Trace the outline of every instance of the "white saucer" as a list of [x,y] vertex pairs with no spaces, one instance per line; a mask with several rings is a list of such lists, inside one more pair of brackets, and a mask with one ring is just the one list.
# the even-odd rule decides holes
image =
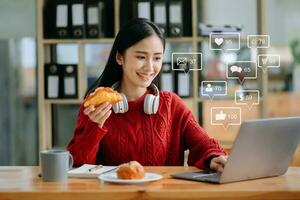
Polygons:
[[144,183],[158,180],[162,178],[163,177],[159,174],[153,173],[145,173],[145,177],[142,179],[119,179],[117,178],[117,174],[114,172],[110,173],[108,173],[100,175],[98,178],[103,181],[112,183],[125,184],[133,184]]

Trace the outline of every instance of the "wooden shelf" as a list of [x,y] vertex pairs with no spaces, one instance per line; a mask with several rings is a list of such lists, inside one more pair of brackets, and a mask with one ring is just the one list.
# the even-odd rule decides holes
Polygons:
[[[197,42],[201,42],[199,43],[204,42],[210,43],[209,42],[209,37],[199,36],[198,38],[197,36],[197,40],[196,38]],[[247,38],[240,38],[240,42],[243,43],[247,43]],[[235,38],[232,39],[237,40]]]
[[[89,44],[100,43],[98,44],[107,43],[112,43],[114,42],[114,38],[101,38],[97,39],[44,39],[42,40],[43,44],[74,44]],[[193,42],[194,38],[192,37],[182,37],[178,38],[166,38],[166,42],[171,43],[189,43]]]
[[211,101],[226,100],[234,100],[234,97],[230,96],[231,97],[226,97],[218,98],[220,97],[215,98],[215,96],[212,100],[208,98],[197,98],[197,101],[198,103],[207,101]]
[[166,38],[166,42],[171,43],[192,43],[194,39],[193,37],[180,37],[178,38]]
[[79,99],[46,99],[43,101],[47,104],[81,104],[83,100]]
[[93,44],[112,43],[114,42],[114,38],[101,38],[97,39],[44,39],[42,40],[43,44]]
[[[234,102],[235,98],[234,96],[225,96],[227,97],[223,97],[221,98],[219,97],[215,98],[214,96],[213,101],[231,100],[233,100]],[[197,101],[198,103],[208,101],[212,101],[211,99],[207,98],[199,98],[198,96]],[[263,96],[260,96],[259,101],[262,102],[263,102],[264,98]]]

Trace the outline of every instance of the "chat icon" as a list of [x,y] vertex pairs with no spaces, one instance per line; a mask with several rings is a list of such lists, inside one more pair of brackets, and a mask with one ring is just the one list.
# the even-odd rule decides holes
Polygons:
[[242,85],[244,81],[248,79],[256,79],[257,77],[257,69],[256,62],[254,61],[236,61],[233,63],[227,63],[226,71],[226,75],[227,79],[237,79]]
[[212,101],[215,96],[226,96],[227,94],[227,82],[225,81],[202,81],[201,84],[201,96],[205,97],[209,97]]
[[235,93],[235,104],[240,105],[245,105],[247,106],[250,111],[254,105],[259,105],[260,99],[260,94],[259,90],[236,90]]
[[224,127],[226,129],[231,125],[240,125],[241,123],[241,108],[239,107],[212,107],[211,110],[211,125],[220,125]]
[[242,68],[238,66],[234,65],[230,67],[231,72],[234,73],[234,72],[241,73],[242,72]]

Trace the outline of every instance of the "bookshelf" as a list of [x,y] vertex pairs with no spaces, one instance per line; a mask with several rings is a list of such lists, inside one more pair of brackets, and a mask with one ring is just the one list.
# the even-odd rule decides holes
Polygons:
[[[46,0],[37,0],[37,38],[38,60],[38,101],[39,123],[39,145],[40,149],[48,149],[53,147],[53,140],[52,136],[53,132],[52,125],[53,124],[52,109],[52,105],[80,105],[87,88],[87,70],[85,64],[85,45],[94,44],[112,44],[115,38],[83,39],[50,39],[44,38],[43,21],[43,8]],[[72,99],[45,99],[45,91],[44,64],[50,60],[50,49],[51,45],[59,45],[62,44],[73,44],[77,45],[78,66],[77,70],[78,98]],[[221,134],[212,134],[212,136],[219,140],[226,148],[230,148],[233,140],[237,131],[236,127],[231,130],[229,134],[223,134],[224,130],[222,128],[216,128],[209,125],[206,113],[208,108],[212,106],[232,103],[232,98],[226,99],[219,99],[212,102],[210,100],[202,99],[199,95],[199,86],[202,79],[201,72],[195,71],[197,72],[191,72],[192,80],[192,96],[183,99],[187,106],[190,108],[197,119],[202,119],[201,125],[210,133],[214,133],[218,132]],[[193,52],[202,51],[199,48],[199,44],[209,42],[209,38],[198,36],[198,24],[205,13],[198,9],[205,2],[200,0],[189,0],[191,3],[191,23],[192,29],[191,36],[186,37],[166,38],[166,42],[172,44],[190,44]],[[266,32],[265,28],[265,18],[264,14],[265,6],[265,0],[257,0],[257,6],[258,16],[257,20],[258,34],[263,34]],[[119,30],[121,22],[120,19],[121,0],[113,0],[114,4],[114,33],[116,34]],[[261,99],[261,104],[252,117],[265,116],[267,115],[267,107],[264,105],[265,99]],[[260,87],[262,90],[262,94],[267,94],[267,75],[263,73],[260,83]],[[246,38],[241,38],[241,42],[245,42]]]

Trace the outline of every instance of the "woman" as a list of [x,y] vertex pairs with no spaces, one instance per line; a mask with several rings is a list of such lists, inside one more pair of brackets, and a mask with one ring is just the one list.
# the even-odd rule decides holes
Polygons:
[[165,41],[158,27],[147,19],[136,19],[131,21],[121,29],[116,38],[103,73],[88,91],[87,95],[100,86],[111,87],[124,95],[124,101],[123,110],[116,106],[111,111],[112,105],[104,103],[97,107],[90,106],[86,108],[81,106],[78,116],[78,120],[74,135],[67,148],[73,156],[75,165],[81,165],[85,163],[109,165],[117,165],[134,160],[138,161],[143,165],[158,165],[162,166],[183,165],[184,159],[184,150],[189,149],[188,164],[203,169],[209,168],[215,170],[222,171],[227,158],[223,149],[199,126],[191,112],[180,98],[175,93],[159,91],[152,82],[161,70]]

